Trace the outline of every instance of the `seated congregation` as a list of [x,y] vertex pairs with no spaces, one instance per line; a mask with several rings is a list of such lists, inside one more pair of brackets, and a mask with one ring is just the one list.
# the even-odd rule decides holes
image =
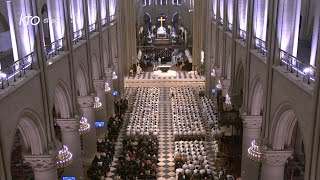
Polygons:
[[155,180],[157,173],[158,151],[158,142],[156,139],[142,138],[137,141],[136,140],[124,139],[123,146],[122,155],[119,159],[117,170],[118,177],[124,180],[134,180],[138,179],[149,180]]
[[200,111],[199,111],[194,93],[192,87],[178,87],[176,88],[170,88],[171,96],[172,107],[172,111],[173,127],[175,140],[196,140],[205,139],[205,135],[206,133],[202,119],[200,115]]
[[159,88],[140,88],[137,90],[136,99],[134,105],[133,111],[131,112],[128,125],[126,129],[126,135],[131,138],[138,138],[143,136],[149,138],[151,135],[154,139],[158,134],[159,106]]

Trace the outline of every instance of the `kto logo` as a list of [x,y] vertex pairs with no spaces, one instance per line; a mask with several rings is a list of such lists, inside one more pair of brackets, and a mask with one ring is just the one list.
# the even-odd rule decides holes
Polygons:
[[[30,25],[30,24],[35,26],[39,24],[41,21],[41,18],[38,16],[25,16],[21,15],[20,18],[19,25],[24,25],[26,26]],[[61,19],[54,19],[45,18],[42,22],[45,23],[57,23],[61,21]]]

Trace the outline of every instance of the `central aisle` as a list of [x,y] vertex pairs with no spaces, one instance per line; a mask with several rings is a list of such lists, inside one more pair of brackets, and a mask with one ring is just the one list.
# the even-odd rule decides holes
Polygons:
[[[179,165],[179,161],[175,157],[177,144],[181,143],[198,144],[203,144],[203,149],[195,147],[197,155],[195,156],[202,156],[207,158],[207,165],[203,164],[203,158],[198,165],[200,170],[209,165],[209,169],[214,177],[211,179],[218,179],[215,164],[215,156],[213,151],[212,136],[211,131],[206,118],[206,113],[203,108],[201,102],[198,89],[187,87],[188,94],[183,93],[186,87],[180,87],[176,89],[181,94],[174,94],[173,96],[171,91],[175,88],[166,87],[162,87],[159,89],[158,104],[158,133],[157,137],[158,143],[158,153],[157,176],[157,180],[174,180],[176,177],[176,167],[178,171],[182,164]],[[129,100],[129,108],[125,115],[123,127],[122,128],[115,147],[115,155],[108,174],[108,179],[118,179],[118,173],[125,167],[119,166],[119,158],[121,157],[121,153],[123,149],[123,140],[130,137],[126,137],[126,130],[130,116],[134,110],[134,109],[139,110],[139,104],[134,108],[134,103],[136,99],[148,97],[148,94],[137,94],[138,89],[134,88]],[[177,116],[173,115],[179,112],[183,113],[179,109],[187,108],[184,113],[190,112],[188,113],[193,117],[183,115],[178,113],[179,116],[183,117],[183,123],[189,124],[199,120],[203,122],[204,132],[202,129],[200,137],[197,132],[194,137],[187,134],[180,136],[175,135],[174,132],[173,122],[175,117],[179,117]],[[198,108],[200,111],[197,116],[193,116],[194,112],[189,109],[188,108],[192,106],[194,111]],[[175,106],[173,102],[178,102],[181,106]],[[195,129],[190,129],[191,132],[195,132]],[[186,99],[193,97],[191,101]],[[134,137],[137,138],[141,138],[140,135]],[[198,160],[194,160],[190,163],[194,163]],[[189,98],[182,99],[187,96]],[[192,150],[193,146],[189,148]],[[182,130],[185,131],[190,131],[188,130]],[[176,107],[177,109],[172,109]],[[184,162],[188,161],[183,160]]]
[[158,180],[162,180],[175,179],[175,172],[174,153],[175,149],[174,148],[174,143],[172,123],[172,114],[170,94],[170,89],[167,87],[163,87],[165,88],[160,88],[159,116],[160,117],[159,122],[159,133],[158,137],[159,143],[159,156],[158,171],[157,176]]

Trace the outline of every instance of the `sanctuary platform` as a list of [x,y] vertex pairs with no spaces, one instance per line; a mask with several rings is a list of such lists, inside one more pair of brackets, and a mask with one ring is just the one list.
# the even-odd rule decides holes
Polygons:
[[170,70],[167,72],[163,72],[159,71],[149,72],[144,72],[143,74],[135,76],[136,77],[125,77],[125,87],[164,87],[185,86],[191,86],[195,87],[204,86],[205,84],[205,77],[199,75],[195,72],[188,72],[174,71]]

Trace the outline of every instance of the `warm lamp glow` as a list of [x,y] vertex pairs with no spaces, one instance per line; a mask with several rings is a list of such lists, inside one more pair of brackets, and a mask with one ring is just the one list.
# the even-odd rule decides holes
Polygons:
[[112,76],[113,81],[114,80],[118,78],[115,71],[114,73],[113,71]]
[[101,103],[99,98],[97,97],[95,97],[94,108],[95,109],[97,109],[101,107],[102,105],[102,103]]
[[57,164],[59,169],[62,169],[66,167],[72,163],[73,157],[72,153],[69,151],[67,146],[63,145],[63,146],[59,152],[57,158],[58,159]]
[[257,140],[252,141],[251,146],[251,147],[248,148],[248,158],[258,163],[261,163],[261,158],[263,149],[264,150],[266,150],[266,147],[258,144],[256,141]]
[[105,92],[109,92],[111,89],[109,85],[109,83],[105,82]]
[[86,118],[82,117],[80,121],[80,127],[79,129],[80,135],[84,135],[88,133],[90,130],[90,124],[88,123]]
[[220,80],[219,80],[217,85],[216,86],[217,89],[220,90],[222,89],[222,85]]

